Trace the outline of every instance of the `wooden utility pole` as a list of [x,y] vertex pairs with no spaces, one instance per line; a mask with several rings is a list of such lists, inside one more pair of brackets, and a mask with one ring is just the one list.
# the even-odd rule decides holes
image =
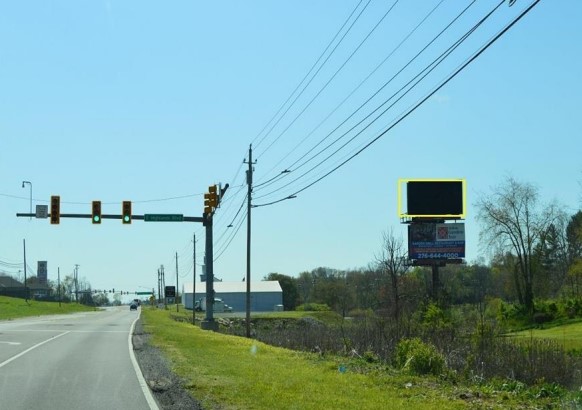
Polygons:
[[249,167],[247,171],[247,183],[248,187],[247,196],[247,261],[246,284],[246,336],[248,339],[251,335],[250,328],[251,292],[251,211],[252,205],[251,201],[252,197],[253,172],[252,149],[252,144],[249,147],[249,154],[248,163]]
[[196,326],[196,235],[195,233],[192,239],[192,324]]
[[178,296],[179,294],[179,280],[178,261],[178,254],[176,251],[176,293],[175,297],[176,307],[176,311],[179,312]]

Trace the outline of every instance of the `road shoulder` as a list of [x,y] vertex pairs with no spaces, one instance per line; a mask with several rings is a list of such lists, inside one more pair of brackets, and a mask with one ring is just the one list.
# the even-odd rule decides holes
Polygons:
[[171,371],[168,362],[159,349],[153,346],[149,343],[150,335],[144,333],[141,318],[136,322],[132,337],[133,349],[143,375],[152,393],[162,410],[202,409],[200,403],[189,394],[183,387],[183,381]]

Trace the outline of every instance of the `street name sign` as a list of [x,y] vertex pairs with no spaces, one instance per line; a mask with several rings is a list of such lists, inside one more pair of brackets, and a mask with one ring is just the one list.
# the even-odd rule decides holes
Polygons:
[[144,214],[144,221],[147,222],[183,222],[184,218],[183,214]]

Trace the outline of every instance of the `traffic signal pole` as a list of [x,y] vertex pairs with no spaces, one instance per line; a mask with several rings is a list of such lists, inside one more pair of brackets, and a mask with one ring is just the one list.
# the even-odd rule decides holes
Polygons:
[[[133,215],[131,211],[131,201],[123,201],[122,214],[101,214],[101,201],[93,201],[92,214],[72,214],[60,213],[60,196],[51,196],[51,202],[50,213],[41,218],[50,218],[51,224],[60,224],[60,218],[92,219],[93,223],[100,223],[104,219],[114,219],[121,220],[125,224],[131,224],[132,220],[142,220],[146,222],[194,222],[203,224],[206,232],[205,244],[206,262],[206,317],[201,323],[201,329],[218,331],[218,325],[213,316],[214,289],[213,260],[213,215],[221,200],[229,186],[227,183],[223,189],[213,185],[209,187],[209,193],[205,195],[205,210],[202,217],[185,216],[181,214],[155,214]],[[164,267],[158,268],[158,295],[162,297],[161,293],[165,288],[165,280]],[[40,217],[35,213],[16,213],[17,217]],[[193,310],[195,301],[195,292],[193,292]],[[166,307],[166,298],[163,296],[164,307]],[[178,276],[175,282],[178,286]],[[195,318],[195,313],[193,313],[193,321]],[[176,258],[176,270],[178,263]],[[194,284],[196,279],[194,275]]]
[[213,272],[213,227],[212,214],[205,213],[204,216],[205,220],[204,224],[205,228],[205,241],[206,263],[205,262],[206,270],[206,314],[205,318],[201,323],[201,328],[204,330],[211,330],[215,331],[218,330],[218,323],[214,321],[213,313],[214,291],[213,283],[214,279]]

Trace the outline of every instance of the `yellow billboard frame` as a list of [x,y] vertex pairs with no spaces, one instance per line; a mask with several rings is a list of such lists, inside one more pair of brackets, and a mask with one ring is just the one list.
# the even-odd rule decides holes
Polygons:
[[[466,179],[462,178],[401,178],[398,180],[397,193],[397,197],[398,203],[397,207],[398,217],[401,218],[454,218],[465,219],[467,207],[466,206]],[[463,202],[462,206],[463,212],[460,214],[449,214],[441,215],[437,214],[433,215],[412,215],[402,212],[402,185],[409,182],[461,182],[462,186],[462,198]]]

